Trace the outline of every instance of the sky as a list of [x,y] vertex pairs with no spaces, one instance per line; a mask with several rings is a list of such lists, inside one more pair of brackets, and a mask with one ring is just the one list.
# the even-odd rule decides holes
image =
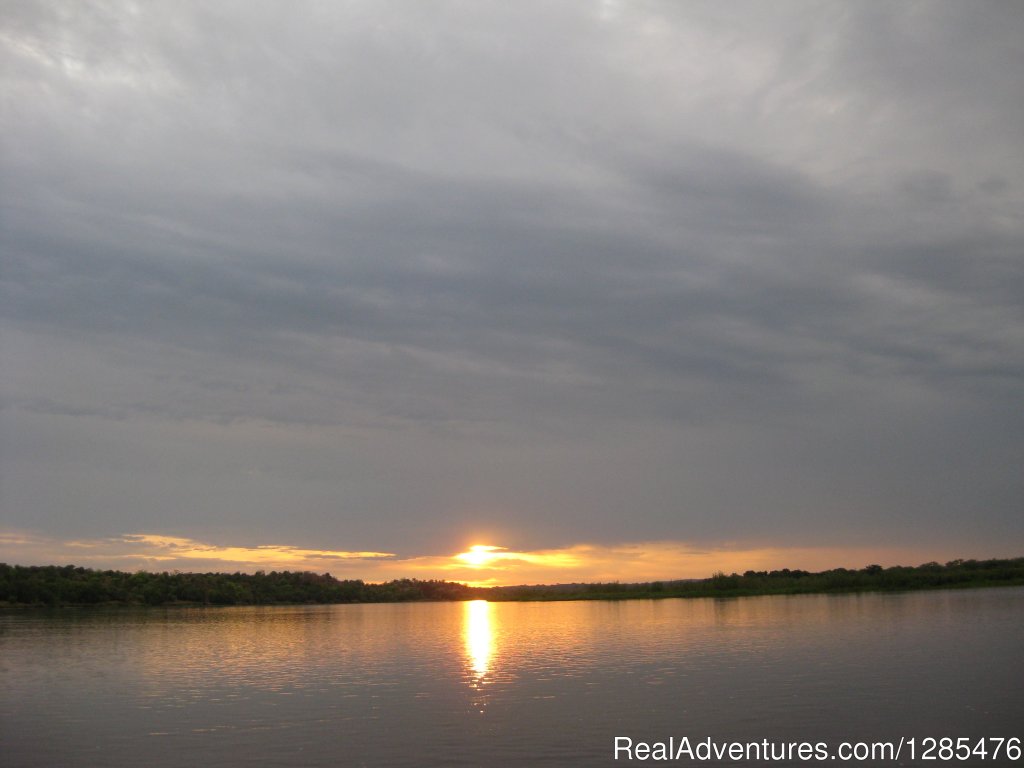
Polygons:
[[0,24],[0,562],[155,570],[312,570],[374,581],[408,576],[503,584],[687,578],[747,569],[856,567],[1024,555],[1024,7],[1017,3],[680,2],[591,0],[144,3],[6,0]]

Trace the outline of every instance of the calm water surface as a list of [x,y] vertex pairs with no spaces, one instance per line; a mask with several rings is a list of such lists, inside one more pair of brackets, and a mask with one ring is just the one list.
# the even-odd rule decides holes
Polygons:
[[288,766],[611,765],[614,736],[638,740],[699,739],[843,741],[935,736],[1024,736],[1024,588],[895,594],[610,602],[526,603],[462,603],[199,609],[61,610],[0,615],[0,764],[7,766]]

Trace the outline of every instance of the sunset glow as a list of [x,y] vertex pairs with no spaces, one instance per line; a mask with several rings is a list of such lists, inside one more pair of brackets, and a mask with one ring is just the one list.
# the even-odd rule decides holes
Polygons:
[[[817,571],[838,567],[861,568],[869,564],[910,565],[975,556],[962,550],[921,550],[893,547],[786,547],[757,542],[729,542],[705,546],[685,541],[646,541],[605,544],[578,543],[550,549],[520,550],[493,544],[477,544],[454,554],[400,554],[368,550],[316,549],[280,543],[249,545],[203,541],[186,537],[147,533],[133,533],[96,539],[57,540],[26,531],[0,531],[0,561],[31,564],[66,563],[95,568],[159,571],[236,571],[279,570],[327,572],[338,578],[380,582],[403,578],[442,579],[477,586],[598,582],[639,582],[708,577],[717,571],[742,573],[747,570],[799,569]],[[1001,556],[1013,556],[1009,549]]]
[[487,545],[472,545],[467,552],[460,553],[454,557],[464,562],[473,567],[482,567],[495,560],[501,557],[500,551],[504,548]]

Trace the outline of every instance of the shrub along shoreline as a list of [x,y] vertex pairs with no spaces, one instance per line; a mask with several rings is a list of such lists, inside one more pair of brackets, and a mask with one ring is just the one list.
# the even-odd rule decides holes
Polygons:
[[268,605],[457,601],[479,599],[494,601],[608,600],[695,597],[733,597],[766,595],[895,591],[1024,585],[1024,557],[1011,559],[955,560],[942,564],[931,562],[916,567],[871,565],[858,570],[839,568],[816,573],[788,569],[714,575],[705,579],[648,582],[477,587],[439,580],[401,579],[379,584],[337,579],[328,574],[284,571],[245,573],[130,572],[91,569],[73,566],[20,566],[0,563],[0,608],[69,606]]

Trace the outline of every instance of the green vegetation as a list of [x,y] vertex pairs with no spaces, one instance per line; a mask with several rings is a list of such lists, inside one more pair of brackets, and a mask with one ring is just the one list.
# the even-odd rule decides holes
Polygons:
[[682,597],[730,597],[785,594],[832,593],[876,591],[887,591],[1024,585],[1024,558],[983,560],[953,560],[944,565],[932,562],[915,567],[870,565],[857,571],[842,568],[816,573],[801,570],[747,571],[742,574],[717,573],[706,579],[627,584],[617,583],[506,587],[491,588],[486,598],[490,600],[513,600],[624,599]]
[[473,599],[473,589],[461,584],[440,581],[398,580],[382,584],[367,584],[360,580],[338,580],[327,574],[321,575],[307,572],[209,573],[167,573],[104,571],[71,566],[12,566],[0,563],[0,604],[61,606],[66,605],[127,604],[154,605],[176,604],[235,605],[310,604]]
[[575,584],[481,588],[445,581],[406,579],[371,585],[359,580],[339,580],[329,576],[305,572],[211,573],[133,573],[68,566],[23,566],[0,564],[0,605],[19,606],[204,604],[209,605],[250,605],[433,601],[452,601],[484,598],[493,601],[666,598],[671,597],[727,597],[778,594],[827,593],[1024,585],[1024,558],[990,560],[955,560],[942,565],[934,562],[915,567],[871,565],[859,570],[838,569],[817,573],[789,569],[714,575],[709,579],[626,584]]

